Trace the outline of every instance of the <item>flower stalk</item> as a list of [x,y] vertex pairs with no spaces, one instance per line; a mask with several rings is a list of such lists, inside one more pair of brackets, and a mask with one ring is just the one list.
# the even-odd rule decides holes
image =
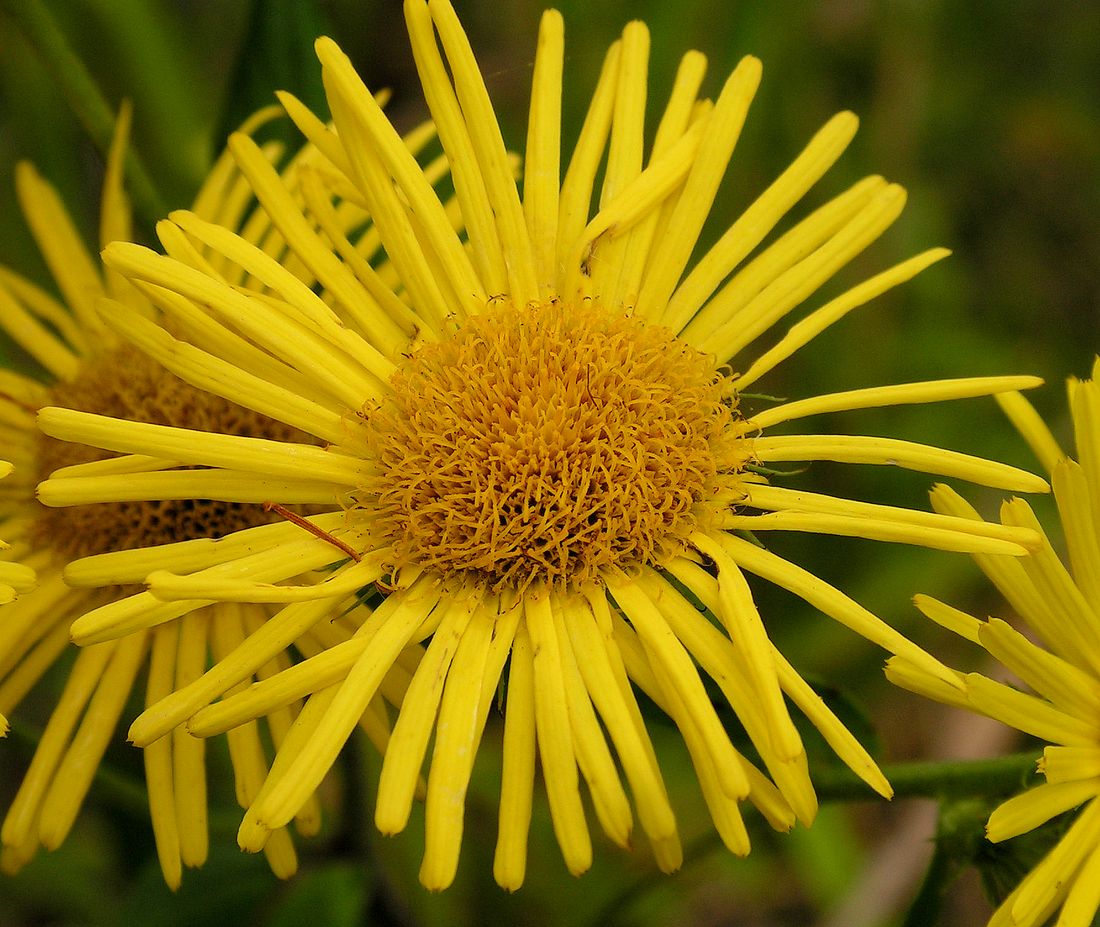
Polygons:
[[[954,798],[980,796],[993,797],[1018,792],[1035,781],[1038,755],[1034,750],[989,759],[928,762],[908,762],[882,765],[881,770],[894,788],[894,800],[906,798]],[[878,797],[869,787],[849,770],[844,768],[819,769],[814,776],[817,793],[822,802],[869,800]]]

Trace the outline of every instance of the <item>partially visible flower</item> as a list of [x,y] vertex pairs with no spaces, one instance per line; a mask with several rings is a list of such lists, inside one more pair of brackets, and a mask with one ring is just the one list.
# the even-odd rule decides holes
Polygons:
[[[0,606],[13,602],[18,594],[27,592],[33,589],[36,581],[34,571],[11,557],[19,553],[0,534]],[[9,460],[0,460],[0,479],[8,478],[15,466]],[[6,495],[11,491],[9,486],[0,487],[0,494]],[[0,530],[5,526],[0,520]]]
[[[521,198],[485,85],[453,8],[443,0],[408,0],[405,9],[420,77],[454,183],[455,201],[444,203],[334,42],[317,42],[334,128],[284,94],[286,110],[327,161],[289,191],[247,137],[230,140],[240,168],[300,261],[326,288],[325,298],[262,250],[193,213],[177,212],[161,229],[167,257],[127,243],[106,249],[108,267],[143,285],[169,318],[202,319],[208,338],[165,331],[132,312],[112,312],[112,327],[187,380],[316,436],[326,447],[205,434],[49,409],[39,415],[46,433],[131,455],[125,477],[70,470],[39,487],[49,504],[207,492],[227,500],[327,501],[345,526],[295,543],[274,535],[181,562],[172,548],[131,551],[113,561],[149,573],[146,599],[88,614],[72,628],[78,642],[98,643],[212,600],[292,603],[197,681],[148,709],[130,729],[135,743],[152,744],[189,718],[197,735],[229,730],[296,697],[310,697],[238,833],[242,847],[258,850],[320,784],[398,653],[430,638],[402,704],[382,769],[375,823],[388,834],[405,828],[430,742],[423,884],[441,890],[455,877],[462,839],[465,795],[481,735],[504,683],[503,773],[495,878],[509,890],[523,883],[537,761],[567,868],[583,873],[593,854],[580,781],[609,839],[629,846],[635,809],[661,869],[674,870],[683,858],[675,817],[635,693],[643,690],[681,730],[718,832],[733,852],[750,849],[738,802],[748,796],[776,828],[813,820],[817,806],[804,747],[785,698],[804,713],[842,759],[884,796],[891,790],[870,756],[768,639],[745,573],[777,583],[874,642],[954,681],[931,657],[832,587],[745,537],[744,531],[799,530],[1020,556],[1032,533],[769,485],[770,465],[809,460],[896,465],[1020,491],[1046,491],[1045,481],[1007,466],[898,440],[856,436],[772,434],[773,428],[817,413],[976,396],[1037,385],[1033,377],[952,380],[855,390],[752,410],[746,390],[832,323],[946,255],[936,248],[885,271],[811,312],[770,347],[727,367],[880,235],[902,211],[904,191],[878,177],[865,178],[751,255],[841,154],[857,128],[851,113],[838,114],[691,269],[689,263],[759,80],[760,62],[745,58],[713,102],[697,97],[706,62],[697,52],[685,56],[647,158],[644,146],[648,31],[632,22],[611,49],[563,180],[561,166],[562,20],[554,11],[543,16],[536,58]],[[352,640],[207,707],[327,613],[325,602],[382,579],[389,591]],[[735,749],[702,680],[709,675],[744,726],[770,779]],[[382,244],[387,260],[371,265],[337,222],[350,203],[370,212],[365,238]],[[247,294],[192,256],[197,244],[267,289]],[[322,582],[291,578],[344,556]]]
[[[927,616],[985,649],[1032,691],[1023,691],[978,673],[956,674],[957,685],[931,675],[904,656],[890,658],[886,674],[897,684],[931,698],[981,713],[1047,742],[1037,766],[1047,781],[1001,804],[988,819],[987,836],[996,843],[1029,832],[1068,810],[1077,809],[1075,820],[1055,846],[1002,903],[990,921],[990,927],[1037,927],[1060,908],[1057,927],[1088,927],[1100,908],[1100,385],[1100,359],[1090,380],[1068,382],[1078,460],[1065,454],[1032,406],[1018,393],[997,398],[1049,472],[1068,553],[1068,566],[1053,550],[1031,508],[1020,498],[1003,503],[1001,523],[1040,532],[1042,543],[1028,558],[976,555],[979,566],[1005,597],[1008,613],[1020,616],[1028,636],[997,616],[981,621],[930,597],[918,596],[915,603]],[[954,492],[941,485],[931,495],[937,512],[978,521],[978,513]]]
[[[247,553],[255,537],[291,539],[302,530],[263,509],[261,493],[240,504],[212,501],[189,485],[185,494],[148,503],[125,493],[111,505],[48,509],[35,500],[35,483],[53,470],[94,473],[101,479],[149,469],[148,459],[103,460],[100,452],[41,436],[34,415],[43,405],[65,405],[95,413],[267,439],[310,441],[296,429],[188,384],[115,336],[98,311],[112,305],[148,320],[160,318],[145,290],[100,267],[84,246],[56,192],[29,164],[20,164],[15,185],[26,218],[66,304],[60,302],[11,270],[0,268],[0,326],[48,371],[49,382],[0,370],[0,421],[5,449],[19,464],[0,494],[0,529],[24,563],[38,571],[39,587],[5,609],[0,626],[0,709],[10,715],[36,683],[70,648],[70,624],[92,609],[129,606],[146,571],[131,557],[120,568],[117,552],[167,543],[175,561]],[[218,603],[199,610],[155,606],[156,621],[125,628],[114,640],[80,650],[0,832],[0,866],[9,873],[22,867],[42,845],[54,849],[68,834],[144,666],[148,670],[143,700],[150,705],[201,676],[209,664],[227,656],[268,617],[264,606]],[[149,803],[160,866],[170,887],[179,885],[182,866],[200,866],[208,853],[205,745],[181,730],[144,751]],[[195,203],[195,212],[279,253],[284,246],[226,153],[215,164]],[[130,237],[130,213],[121,178],[130,111],[123,110],[107,167],[101,215],[101,244]],[[247,808],[268,772],[266,733],[250,723],[228,733],[237,799]],[[352,617],[322,623],[295,643],[304,654],[317,653],[347,638],[357,627]],[[285,828],[265,847],[273,871],[284,878],[296,869],[295,849]],[[299,707],[292,703],[266,715],[265,726],[275,747],[284,742]],[[28,568],[0,562],[0,598],[29,585]],[[194,248],[193,256],[237,286],[253,285],[212,253]],[[319,805],[311,796],[297,815],[297,830],[310,835],[320,826]],[[172,322],[199,340],[211,335],[202,318],[188,320],[185,313]],[[291,665],[282,650],[253,672],[262,679]],[[381,746],[389,733],[376,711],[363,724]],[[248,121],[246,133],[279,114],[273,107]],[[252,349],[239,337],[220,346],[246,355]],[[340,514],[319,517],[322,529],[341,523]],[[280,158],[281,148],[270,144],[261,157]],[[307,149],[286,167],[289,172],[310,154]],[[67,569],[74,558],[82,558],[83,569]],[[288,266],[309,277],[290,257]]]
[[[12,555],[12,546],[0,537],[0,557],[6,558],[0,560],[0,606],[13,602],[18,593],[30,591],[35,585],[34,571],[14,560],[6,559]],[[0,479],[6,478],[13,471],[13,464],[6,460],[0,460]],[[4,736],[8,729],[7,719],[0,712],[0,736]]]

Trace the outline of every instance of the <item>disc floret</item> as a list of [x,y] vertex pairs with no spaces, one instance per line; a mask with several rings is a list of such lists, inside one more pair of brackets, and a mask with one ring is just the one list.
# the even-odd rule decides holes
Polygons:
[[395,373],[387,402],[364,412],[369,444],[378,464],[378,479],[359,494],[358,504],[392,541],[395,569],[414,564],[444,573],[478,574],[493,587],[524,586],[537,578],[560,586],[596,581],[602,568],[656,563],[676,551],[704,517],[717,474],[737,471],[747,458],[746,444],[730,436],[736,412],[727,381],[710,358],[661,329],[588,300],[571,303],[553,300],[520,309],[504,300],[464,323],[450,339],[422,347]]

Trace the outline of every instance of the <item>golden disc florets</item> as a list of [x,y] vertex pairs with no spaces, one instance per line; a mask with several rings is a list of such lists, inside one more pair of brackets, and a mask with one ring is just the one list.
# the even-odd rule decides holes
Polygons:
[[[290,441],[306,439],[298,430],[185,383],[137,349],[126,346],[89,360],[73,381],[58,383],[51,389],[50,404],[130,420],[219,433]],[[34,530],[40,541],[67,559],[203,537],[218,538],[235,531],[272,521],[273,517],[257,505],[208,500],[174,500],[130,501],[55,508],[40,507]],[[39,479],[45,479],[54,470],[109,456],[105,451],[41,436],[38,463]]]
[[376,485],[365,487],[358,503],[392,542],[395,569],[412,564],[441,571],[477,574],[494,587],[523,586],[537,578],[563,586],[591,581],[606,567],[657,562],[680,547],[680,543],[698,524],[717,474],[738,469],[747,457],[743,443],[729,437],[735,410],[713,361],[664,330],[585,301],[573,305],[552,301],[520,310],[504,301],[465,323],[450,339],[422,347],[394,374],[391,395],[380,408],[364,410],[368,443],[381,470]]

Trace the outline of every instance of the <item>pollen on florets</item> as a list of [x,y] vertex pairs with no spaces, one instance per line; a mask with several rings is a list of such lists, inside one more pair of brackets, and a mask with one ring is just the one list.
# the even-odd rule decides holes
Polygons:
[[[89,360],[72,381],[57,383],[50,391],[50,404],[124,419],[225,434],[290,441],[310,441],[299,430],[185,383],[136,348],[123,346]],[[197,499],[113,502],[52,508],[41,507],[33,529],[36,539],[67,560],[96,554],[204,537],[218,538],[235,531],[276,520],[261,505]],[[104,451],[43,436],[39,441],[38,477],[45,480],[54,470],[110,456]]]
[[592,300],[565,303],[554,300],[519,309],[504,300],[464,323],[450,339],[424,346],[397,369],[386,402],[363,411],[367,445],[378,468],[378,479],[357,494],[357,505],[392,545],[395,569],[410,565],[471,574],[496,588],[523,587],[536,578],[557,585],[577,585],[597,580],[602,569],[659,562],[677,551],[705,514],[717,474],[740,471],[749,453],[730,426],[737,416],[727,381],[710,359],[664,329],[605,309]]

